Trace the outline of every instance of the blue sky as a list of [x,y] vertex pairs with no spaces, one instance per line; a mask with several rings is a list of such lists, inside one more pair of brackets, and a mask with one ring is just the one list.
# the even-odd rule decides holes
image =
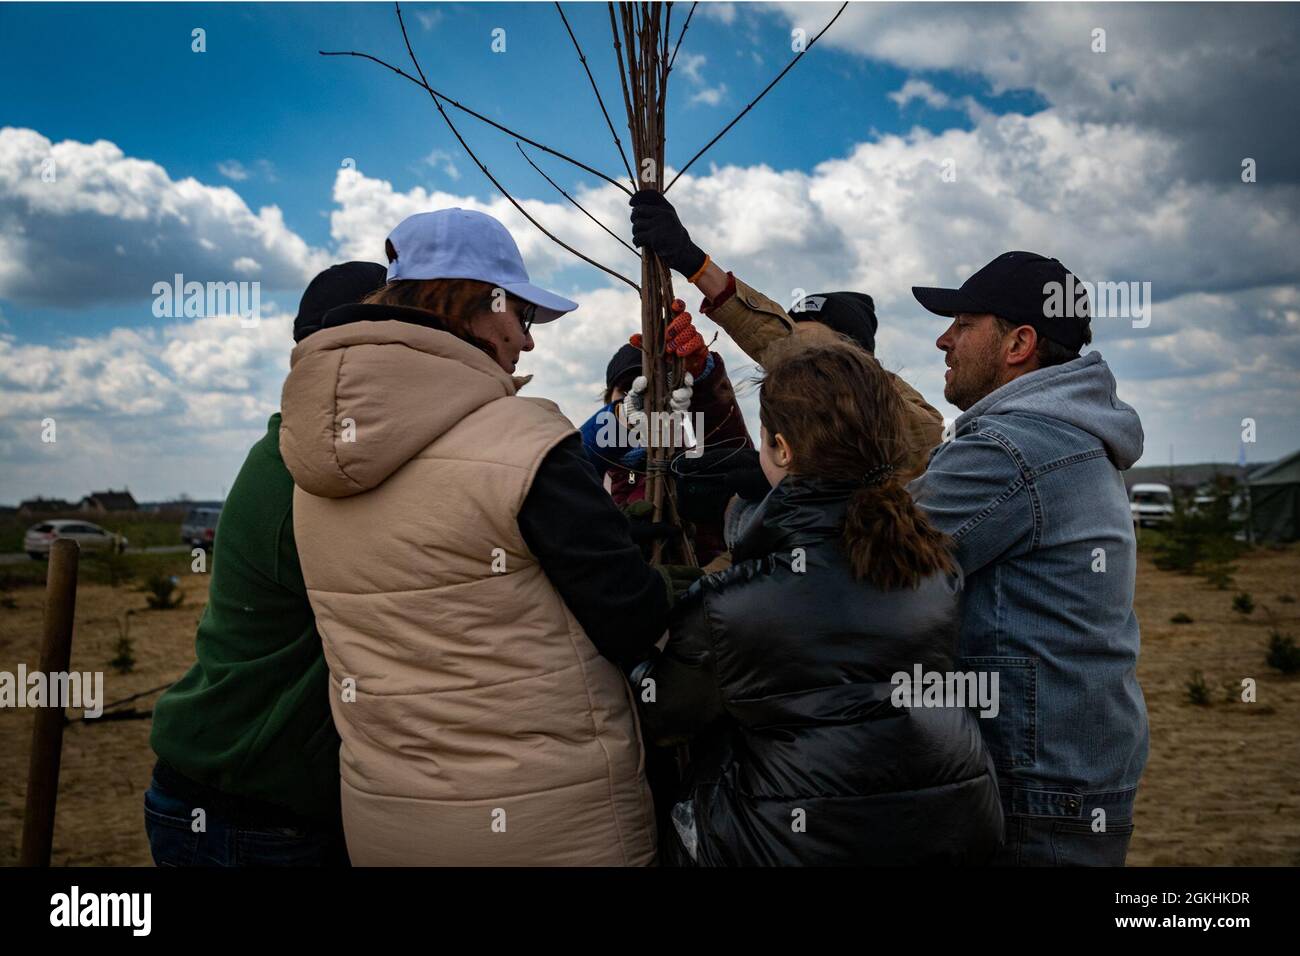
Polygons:
[[[1300,346],[1297,107],[1277,90],[1295,88],[1295,8],[1042,5],[854,4],[822,42],[673,191],[688,227],[725,266],[782,300],[791,289],[859,288],[875,294],[882,318],[881,358],[941,404],[938,331],[907,294],[910,284],[953,283],[1008,247],[1053,253],[1086,278],[1151,282],[1157,310],[1150,329],[1121,323],[1098,330],[1097,343],[1147,424],[1149,461],[1235,460],[1242,417],[1260,421],[1253,461],[1281,456],[1300,443],[1295,407]],[[318,57],[317,49],[361,49],[407,67],[391,4],[163,4],[0,4],[0,226],[0,400],[0,503],[42,492],[79,496],[87,483],[130,484],[140,497],[219,494],[274,408],[288,357],[287,327],[303,285],[320,265],[346,257],[381,258],[382,236],[401,216],[436,205],[467,205],[497,214],[514,232],[535,275],[585,306],[539,338],[534,386],[577,420],[589,413],[608,355],[633,329],[635,305],[602,274],[569,260],[505,207],[416,87],[364,60]],[[431,84],[507,124],[615,175],[622,167],[561,22],[550,4],[406,4],[407,23]],[[669,105],[669,164],[684,162],[789,60],[791,27],[820,28],[835,4],[701,4],[680,53]],[[465,117],[460,128],[495,173],[562,235],[629,271],[636,263],[586,223],[518,156],[510,139]],[[247,336],[210,317],[190,322],[155,319],[150,286],[177,272],[195,281],[259,280],[272,319]],[[617,122],[622,109],[603,3],[565,5]],[[626,234],[622,195],[563,162],[538,156],[541,166]],[[42,447],[33,429],[48,414],[69,425],[62,448]],[[40,161],[59,157],[58,186],[36,188]],[[1241,184],[1241,156],[1258,161],[1259,182]],[[939,165],[952,158],[961,175],[940,187]],[[193,28],[206,30],[206,53],[191,52]],[[1096,27],[1107,29],[1107,52],[1090,48]],[[506,52],[490,50],[495,28],[505,29]],[[745,362],[720,341],[730,366]]]
[[[329,244],[326,198],[343,158],[401,190],[434,186],[485,200],[495,195],[418,88],[368,61],[319,57],[317,50],[353,49],[374,54],[411,72],[390,3],[352,4],[9,4],[0,6],[0,24],[9,38],[0,74],[7,96],[3,124],[36,129],[52,140],[111,140],[128,156],[149,158],[174,177],[233,186],[249,206],[277,205],[290,228],[314,246]],[[432,86],[513,128],[612,175],[623,169],[563,25],[550,3],[407,4],[404,15]],[[701,161],[747,163],[757,156],[773,167],[807,169],[877,132],[902,133],[922,114],[920,107],[899,110],[885,96],[903,84],[907,71],[833,50],[814,48],[815,59],[807,58]],[[684,162],[768,82],[789,58],[789,24],[771,13],[728,25],[700,13],[689,27],[680,66],[703,54],[699,83],[683,71],[670,103],[668,161]],[[135,302],[106,302],[96,309],[32,307],[4,310],[25,339],[52,344],[64,336],[153,321],[144,293]],[[509,138],[466,117],[461,132],[517,197],[555,198],[555,192],[517,153]],[[622,106],[604,4],[574,3],[565,8],[611,111]],[[946,88],[956,96],[972,95],[993,111],[1025,107],[1038,101],[1030,90],[993,96],[979,83],[955,74]],[[539,155],[538,163],[567,190],[596,179],[568,164]],[[51,69],[51,47],[15,41],[56,31],[74,69]],[[925,111],[929,125],[970,127],[968,116],[956,109]],[[438,150],[449,154],[459,178],[425,159]],[[689,101],[697,92],[726,86],[717,104]],[[206,29],[207,53],[191,52],[190,30]],[[492,29],[506,30],[506,53],[491,52]],[[852,95],[826,96],[828,84],[852,91]],[[237,162],[246,178],[223,176]]]

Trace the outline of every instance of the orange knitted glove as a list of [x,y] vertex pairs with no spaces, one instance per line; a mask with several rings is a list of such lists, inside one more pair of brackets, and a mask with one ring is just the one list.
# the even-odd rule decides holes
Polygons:
[[[670,306],[674,317],[667,327],[665,341],[665,354],[680,357],[683,361],[685,370],[694,377],[698,377],[705,367],[708,359],[708,349],[702,336],[692,324],[692,316],[685,311],[685,302],[675,298]],[[630,344],[637,348],[642,348],[643,339],[641,333],[634,333],[629,340]]]
[[698,377],[706,365],[708,358],[708,348],[702,336],[692,324],[692,317],[685,309],[685,303],[680,299],[674,299],[670,308],[675,316],[666,329],[665,352],[683,359],[684,369],[694,377]]

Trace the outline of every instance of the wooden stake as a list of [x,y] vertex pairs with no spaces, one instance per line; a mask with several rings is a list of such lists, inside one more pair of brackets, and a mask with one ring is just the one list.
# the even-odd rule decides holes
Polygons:
[[[51,855],[61,760],[61,749],[65,719],[63,701],[46,700],[46,706],[37,711],[33,728],[23,829],[19,864],[28,867],[49,867]],[[53,541],[50,552],[39,668],[48,681],[51,675],[69,671],[75,609],[79,554],[79,544],[67,538]]]

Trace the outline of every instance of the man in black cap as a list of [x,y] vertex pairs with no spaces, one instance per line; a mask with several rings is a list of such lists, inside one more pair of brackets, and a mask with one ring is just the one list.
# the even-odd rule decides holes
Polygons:
[[[1087,294],[1058,260],[1014,251],[996,259],[956,290],[914,288],[919,302],[954,322],[936,343],[948,360],[944,397],[963,410],[949,441],[927,445],[928,468],[908,488],[936,525],[952,537],[966,580],[960,651],[966,668],[999,680],[1000,708],[980,723],[998,768],[1008,826],[1003,863],[1123,865],[1132,829],[1133,803],[1148,749],[1147,717],[1135,671],[1140,635],[1132,606],[1136,565],[1135,542],[1122,476],[1142,453],[1143,432],[1136,412],[1117,398],[1114,377],[1098,353],[1079,354],[1091,340]],[[634,242],[652,249],[709,297],[702,309],[759,363],[766,345],[796,329],[779,305],[722,270],[691,240],[670,203],[660,193],[641,191],[631,199]]]
[[[913,286],[914,296],[927,311],[956,320],[936,345],[947,354],[948,372],[945,377],[945,399],[963,411],[1005,382],[1036,369],[1059,365],[1078,357],[1083,346],[1091,343],[1088,298],[1071,294],[1082,288],[1058,260],[1027,252],[1006,252],[970,277],[959,290]],[[1006,353],[1001,362],[993,353],[1006,344]]]
[[951,537],[965,580],[958,667],[982,674],[981,686],[997,687],[998,708],[979,723],[997,766],[1008,834],[998,862],[1013,865],[1123,865],[1132,830],[1134,798],[1148,753],[1148,728],[1144,699],[1135,674],[1141,634],[1133,608],[1136,562],[1135,539],[1122,472],[1142,454],[1143,432],[1137,413],[1117,397],[1115,379],[1099,353],[1079,354],[1092,338],[1087,294],[1060,261],[1024,251],[1001,254],[957,289],[913,288],[919,303],[953,322],[936,342],[947,362],[945,397],[964,412],[909,490],[934,524]]
[[[145,800],[145,823],[153,857],[158,865],[346,865],[339,799],[339,739],[330,712],[328,670],[298,560],[292,510],[294,483],[279,453],[280,412],[271,415],[265,434],[251,449],[225,501],[214,540],[209,600],[196,635],[196,664],[157,701],[150,743],[159,758]],[[375,263],[349,262],[325,269],[306,288],[293,328],[295,343],[321,329],[323,315],[334,307],[357,302],[386,282],[386,267]]]
[[[659,192],[644,189],[631,197],[633,243],[653,250],[672,268],[687,277],[706,297],[700,310],[721,327],[749,357],[762,366],[767,348],[796,332],[814,333],[824,327],[850,338],[874,356],[877,321],[872,297],[860,292],[836,292],[807,295],[796,301],[788,313],[781,305],[718,266],[691,239],[672,204]],[[894,373],[887,372],[903,402],[909,443],[896,467],[905,480],[922,473],[931,450],[942,438],[943,416],[912,386]]]

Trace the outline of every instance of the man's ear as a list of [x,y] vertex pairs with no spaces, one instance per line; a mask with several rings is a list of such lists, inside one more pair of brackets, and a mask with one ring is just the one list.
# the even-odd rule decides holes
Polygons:
[[1010,340],[1005,359],[1008,365],[1018,366],[1036,357],[1038,340],[1036,331],[1032,326],[1022,325],[1012,330],[1010,334]]

